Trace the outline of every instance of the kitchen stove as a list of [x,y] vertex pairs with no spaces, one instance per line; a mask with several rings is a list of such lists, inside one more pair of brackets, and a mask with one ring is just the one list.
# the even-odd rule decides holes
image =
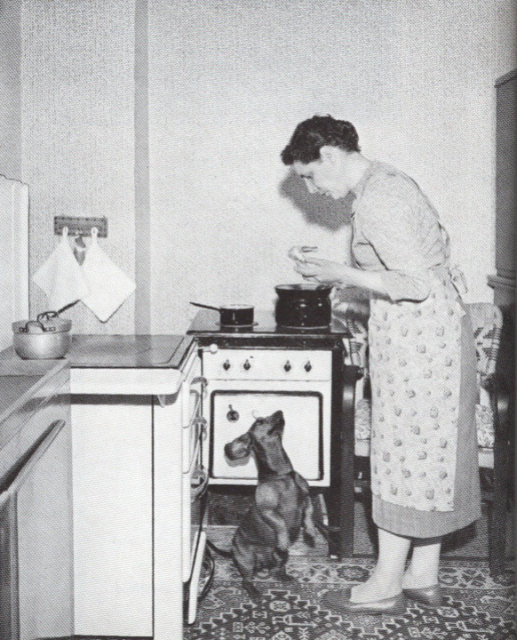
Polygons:
[[202,374],[207,381],[207,401],[204,406],[204,416],[207,421],[208,435],[204,450],[204,465],[208,470],[211,484],[226,485],[248,485],[256,483],[256,469],[252,458],[244,464],[231,463],[224,457],[224,444],[247,430],[256,416],[265,416],[281,408],[285,416],[284,445],[295,469],[305,477],[313,490],[322,493],[326,503],[329,535],[329,554],[333,556],[351,555],[353,538],[353,478],[354,433],[353,412],[355,383],[358,376],[358,367],[344,365],[347,340],[351,337],[346,328],[337,323],[318,329],[294,329],[276,326],[274,312],[256,311],[254,326],[244,328],[229,328],[220,325],[218,312],[203,310],[196,315],[187,333],[197,338],[202,355]]

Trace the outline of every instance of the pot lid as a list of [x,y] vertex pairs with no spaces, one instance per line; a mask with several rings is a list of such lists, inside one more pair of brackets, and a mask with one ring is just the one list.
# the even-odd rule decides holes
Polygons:
[[12,329],[14,333],[25,333],[66,332],[71,329],[72,321],[69,319],[60,318],[58,313],[54,311],[46,311],[39,314],[35,320],[25,320],[17,321],[12,323]]
[[329,293],[332,289],[332,285],[328,284],[316,283],[308,283],[281,284],[274,287],[277,292],[284,291],[315,291],[323,293]]

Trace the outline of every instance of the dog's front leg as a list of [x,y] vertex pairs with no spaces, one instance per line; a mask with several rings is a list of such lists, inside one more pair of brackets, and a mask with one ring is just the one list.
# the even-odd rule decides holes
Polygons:
[[266,485],[258,485],[255,496],[257,508],[264,522],[274,531],[275,537],[275,551],[284,564],[287,560],[287,554],[290,542],[288,529],[285,520],[278,511],[279,501],[280,496],[277,491],[273,488]]
[[312,501],[310,495],[306,495],[304,503],[304,510],[303,523],[304,527],[303,536],[305,543],[312,547],[316,546],[315,545],[315,538],[316,532],[314,522],[313,513],[314,511]]

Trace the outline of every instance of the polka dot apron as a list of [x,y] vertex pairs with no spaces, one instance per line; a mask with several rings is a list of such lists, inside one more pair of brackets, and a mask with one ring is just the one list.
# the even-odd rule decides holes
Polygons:
[[461,318],[465,312],[460,301],[458,283],[448,266],[431,269],[431,289],[429,297],[419,302],[407,301],[393,302],[383,299],[372,299],[369,323],[369,340],[372,399],[371,466],[372,472],[372,492],[388,502],[425,511],[449,511],[454,509],[454,489],[460,390]]

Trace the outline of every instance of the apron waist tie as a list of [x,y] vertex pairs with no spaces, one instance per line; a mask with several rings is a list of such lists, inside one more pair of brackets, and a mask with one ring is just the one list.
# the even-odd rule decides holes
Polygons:
[[458,265],[451,266],[449,265],[441,265],[431,268],[435,273],[439,273],[447,276],[450,280],[460,298],[468,291],[465,275]]

